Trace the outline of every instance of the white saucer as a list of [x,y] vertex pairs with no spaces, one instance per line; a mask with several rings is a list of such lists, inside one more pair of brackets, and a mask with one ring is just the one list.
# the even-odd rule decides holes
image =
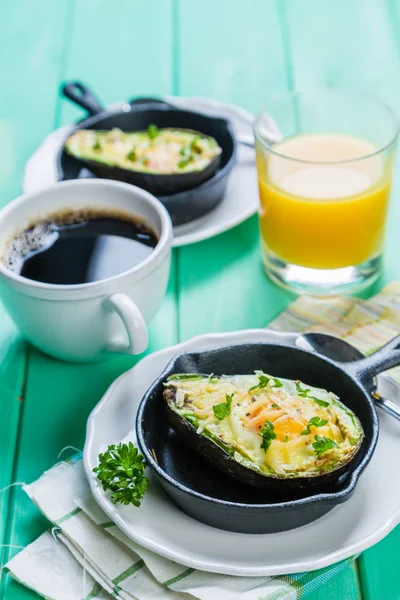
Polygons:
[[[203,217],[185,225],[175,227],[173,245],[176,247],[190,244],[207,239],[230,229],[244,221],[257,211],[258,203],[258,194],[255,164],[255,154],[253,149],[239,145],[238,152],[238,161],[230,176],[226,192],[223,200],[215,209]],[[66,125],[50,134],[26,163],[22,186],[23,192],[37,191],[58,181],[56,161],[60,147],[66,138],[73,125]],[[167,101],[179,107],[201,112],[214,116],[219,116],[227,118],[231,121],[236,134],[249,138],[253,135],[251,125],[253,118],[249,113],[238,107],[208,99],[196,98],[166,97]],[[114,104],[108,108],[115,111],[120,104]]]
[[[378,542],[400,522],[400,473],[398,467],[398,455],[400,451],[400,423],[380,411],[380,436],[374,456],[359,481],[354,494],[348,501],[313,523],[297,529],[275,534],[254,535],[233,533],[216,529],[198,522],[180,511],[164,493],[153,479],[140,509],[112,504],[92,472],[98,461],[97,456],[108,444],[130,439],[135,442],[134,427],[138,404],[146,391],[172,357],[181,352],[199,350],[228,344],[260,341],[269,342],[278,340],[287,344],[294,344],[295,335],[274,332],[263,329],[201,336],[147,356],[132,369],[117,379],[91,414],[88,421],[86,442],[84,450],[84,466],[94,498],[121,530],[139,544],[186,566],[212,572],[242,576],[261,576],[285,574],[307,571],[321,568],[358,553]],[[391,379],[379,376],[379,388],[382,394],[393,400],[400,400],[400,389]]]

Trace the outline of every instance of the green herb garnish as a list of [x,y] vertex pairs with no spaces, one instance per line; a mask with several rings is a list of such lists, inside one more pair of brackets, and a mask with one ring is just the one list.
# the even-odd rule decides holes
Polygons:
[[218,420],[222,420],[226,417],[230,415],[231,412],[232,400],[234,393],[230,394],[226,394],[226,401],[213,406],[213,411],[215,416]]
[[93,469],[102,485],[105,491],[110,490],[113,503],[121,503],[127,505],[132,504],[139,508],[142,499],[149,486],[149,481],[144,475],[146,464],[143,457],[133,443],[129,442],[129,444],[109,445],[106,452],[99,454],[99,466]]
[[315,441],[311,444],[318,458],[324,453],[329,450],[338,447],[337,443],[331,439],[327,437],[322,437],[318,435],[315,435],[314,439]]
[[274,383],[275,384],[271,387],[276,387],[278,388],[283,387],[283,383],[277,378],[273,377],[272,379]]
[[311,432],[310,427],[311,429],[311,426],[317,427],[321,427],[327,424],[328,420],[324,419],[320,419],[320,417],[318,416],[314,416],[316,417],[311,418],[308,423],[306,428],[301,432],[301,435],[309,435]]
[[308,398],[313,399],[318,405],[322,407],[326,407],[329,406],[329,403],[314,396],[310,395],[311,390],[309,389],[302,388],[298,382],[295,382],[297,392],[299,397]]
[[290,436],[286,435],[283,441],[286,443],[289,441],[289,437]]
[[133,149],[126,155],[126,159],[132,161],[132,162],[136,160],[136,153],[135,149]]
[[326,407],[329,406],[329,402],[319,399],[314,396],[310,396],[318,405],[322,407]]
[[274,430],[274,426],[272,422],[268,420],[265,423],[263,428],[259,434],[262,438],[261,448],[266,452],[270,446],[273,439],[276,439],[276,434]]
[[192,159],[192,158],[191,154],[188,158],[185,158],[178,163],[178,168],[181,169],[182,169],[187,166]]
[[275,403],[270,406],[275,409],[279,409],[280,408],[278,404]]
[[99,141],[100,140],[96,140],[96,141],[93,146],[92,149],[97,152],[97,151],[101,151],[102,149],[102,147]]
[[147,133],[150,139],[155,139],[159,134],[159,130],[157,126],[153,124],[150,124],[147,129]]
[[201,146],[198,145],[198,142],[202,139],[201,136],[196,136],[192,141],[190,145],[190,150],[198,154],[202,153],[202,149]]
[[258,377],[259,381],[258,384],[250,388],[249,391],[250,392],[256,389],[262,389],[267,387],[271,380],[273,381],[273,385],[270,386],[273,387],[283,387],[282,383],[278,378],[270,377],[267,375],[261,370],[256,370],[255,373]]
[[295,384],[298,396],[306,398],[309,397],[310,389],[306,389],[302,388],[300,384],[296,381]]

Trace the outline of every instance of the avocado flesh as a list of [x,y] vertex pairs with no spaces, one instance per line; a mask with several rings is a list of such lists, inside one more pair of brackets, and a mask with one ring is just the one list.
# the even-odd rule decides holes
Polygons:
[[[352,411],[342,404],[334,394],[301,382],[268,376],[269,382],[266,387],[256,387],[260,380],[257,375],[243,375],[224,377],[194,374],[171,375],[165,385],[164,397],[168,406],[168,416],[173,427],[190,445],[210,462],[235,477],[253,485],[268,487],[267,480],[289,480],[306,485],[311,481],[313,485],[325,475],[344,469],[357,453],[363,440],[363,431],[359,421]],[[233,394],[230,414],[220,420],[215,416],[213,407],[225,402]],[[274,436],[266,449],[261,447],[263,442],[262,433],[267,420],[272,424]],[[307,428],[310,421],[320,426],[311,425]]]
[[156,133],[151,136],[148,131],[134,132],[124,132],[118,129],[108,131],[98,130],[79,130],[74,132],[65,143],[65,151],[77,159],[84,161],[141,173],[162,175],[179,174],[201,171],[207,168],[214,160],[219,159],[221,149],[215,139],[192,130],[165,128],[158,131],[156,127]]

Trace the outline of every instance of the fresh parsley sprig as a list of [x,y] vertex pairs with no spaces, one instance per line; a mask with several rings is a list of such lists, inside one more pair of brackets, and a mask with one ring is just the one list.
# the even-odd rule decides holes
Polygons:
[[267,420],[264,425],[264,426],[261,430],[260,434],[259,434],[262,438],[261,448],[266,452],[270,446],[273,439],[277,437],[275,432],[273,423],[271,421]]
[[139,508],[142,499],[147,490],[149,485],[149,481],[144,475],[146,464],[143,457],[133,443],[129,442],[129,444],[109,445],[106,452],[99,454],[99,466],[93,469],[102,485],[105,491],[110,490],[113,503],[121,503],[127,505],[132,504]]
[[257,385],[254,386],[249,389],[249,393],[250,392],[256,389],[261,389],[266,388],[271,381],[272,381],[271,387],[278,387],[276,388],[283,387],[282,383],[278,378],[272,377],[267,376],[262,370],[256,370],[255,373],[258,377],[259,380]]
[[298,396],[300,397],[313,399],[318,405],[322,407],[326,407],[329,406],[329,402],[327,402],[316,397],[310,394],[311,390],[310,389],[302,388],[299,382],[296,381],[295,384]]
[[322,419],[318,416],[314,416],[316,417],[311,418],[308,423],[306,427],[301,433],[301,435],[309,435],[311,432],[311,426],[317,427],[321,427],[327,424],[329,420],[323,419]]
[[226,394],[226,399],[224,402],[217,404],[213,406],[213,411],[215,416],[218,420],[222,420],[226,417],[230,415],[231,411],[232,404],[232,400],[234,395],[234,393],[230,394]]
[[315,441],[311,444],[318,458],[320,458],[322,454],[334,448],[338,447],[337,443],[333,440],[327,437],[322,437],[318,435],[315,435],[314,439]]

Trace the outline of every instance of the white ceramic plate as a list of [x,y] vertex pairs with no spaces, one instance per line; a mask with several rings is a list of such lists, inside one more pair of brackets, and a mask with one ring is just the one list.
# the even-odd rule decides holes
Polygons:
[[[190,244],[204,240],[226,231],[243,222],[257,211],[258,205],[258,194],[255,163],[255,154],[253,149],[239,145],[237,164],[231,173],[225,195],[221,203],[212,211],[206,215],[188,224],[175,227],[174,232],[173,246],[177,247]],[[67,125],[55,131],[48,136],[27,162],[25,169],[22,188],[24,193],[38,190],[58,182],[58,177],[56,163],[57,156],[61,145],[64,141],[73,126]],[[252,117],[249,113],[238,107],[208,99],[194,97],[190,98],[172,97],[166,97],[167,101],[180,107],[204,113],[213,116],[220,116],[229,119],[237,135],[247,138],[252,138]],[[109,106],[111,111],[122,107],[121,103]]]
[[[233,533],[216,529],[198,522],[185,514],[173,504],[153,479],[140,509],[112,504],[91,471],[97,464],[97,456],[108,444],[130,439],[135,442],[134,427],[138,404],[146,390],[174,356],[182,351],[194,351],[236,343],[263,341],[268,342],[279,340],[294,345],[295,334],[282,334],[262,329],[200,336],[176,346],[162,350],[146,357],[132,369],[116,380],[89,417],[84,455],[84,466],[92,492],[97,502],[122,531],[139,544],[186,566],[212,572],[242,576],[260,576],[286,574],[318,569],[363,551],[381,539],[400,522],[400,472],[398,468],[398,457],[400,450],[400,423],[380,411],[380,437],[372,460],[362,475],[352,498],[312,524],[293,530],[275,534],[254,535]],[[399,400],[400,392],[398,386],[386,377],[379,377],[380,393],[393,400]]]

